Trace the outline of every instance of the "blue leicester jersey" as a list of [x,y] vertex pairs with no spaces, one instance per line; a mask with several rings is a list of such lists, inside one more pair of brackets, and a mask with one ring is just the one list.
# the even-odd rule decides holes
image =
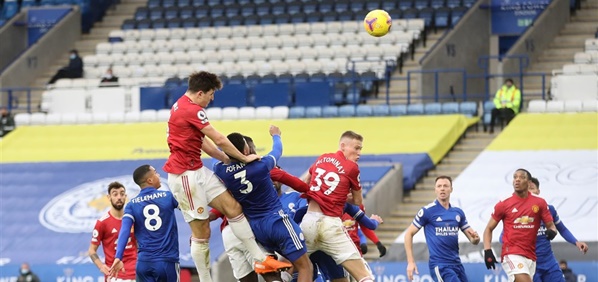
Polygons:
[[429,264],[430,268],[440,265],[460,264],[458,241],[458,236],[459,230],[465,230],[470,227],[463,212],[460,208],[449,206],[447,210],[436,200],[422,208],[414,218],[413,223],[418,229],[423,227],[427,244],[429,249],[430,257]]
[[[152,187],[141,189],[140,193],[135,197],[126,205],[123,218],[122,226],[128,225],[132,224],[138,245],[138,261],[156,261],[179,262],[179,255],[178,232],[175,215],[175,209],[179,206],[177,202],[170,191],[166,191],[158,190]],[[121,238],[122,237],[120,233],[117,246],[120,246]],[[117,252],[117,258],[119,253],[118,247]],[[126,242],[126,238],[122,241]]]
[[282,194],[279,198],[280,201],[282,205],[282,207],[285,213],[289,215],[290,218],[294,218],[297,211],[297,210],[302,208],[303,207],[307,206],[307,201],[305,198],[301,198],[301,194],[297,192],[287,192]]
[[282,144],[280,140],[280,136],[275,135],[273,138],[274,143],[273,150],[271,153],[263,157],[258,161],[254,161],[248,164],[235,162],[230,164],[218,163],[214,165],[214,172],[224,183],[227,188],[241,205],[244,213],[250,219],[254,219],[273,214],[278,215],[278,211],[283,210],[270,176],[270,172],[276,165],[276,163],[282,152]]

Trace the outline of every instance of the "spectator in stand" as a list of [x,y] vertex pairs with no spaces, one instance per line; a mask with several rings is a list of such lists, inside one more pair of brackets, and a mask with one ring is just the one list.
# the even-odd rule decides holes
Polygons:
[[32,272],[28,263],[23,263],[21,266],[19,276],[16,281],[19,282],[40,282],[40,280],[37,275]]
[[109,67],[106,71],[104,75],[103,75],[100,83],[100,87],[114,86],[118,86],[118,80],[119,78],[113,74],[113,72],[112,67]]
[[70,51],[69,62],[68,66],[61,68],[50,80],[47,84],[54,84],[58,80],[62,78],[79,78],[83,77],[83,61],[79,55],[77,50],[74,49]]
[[494,133],[494,126],[496,119],[500,117],[503,120],[508,124],[519,112],[521,101],[521,93],[519,89],[515,86],[513,80],[509,78],[505,80],[505,84],[496,92],[494,100],[493,100],[495,107],[491,112],[490,133]]
[[568,282],[576,282],[577,280],[577,275],[573,273],[573,271],[569,268],[566,260],[560,260],[559,265],[563,273],[565,281]]
[[10,112],[4,107],[3,107],[1,108],[0,109],[0,137],[2,137],[6,135],[10,132],[15,129],[15,122],[14,118]]

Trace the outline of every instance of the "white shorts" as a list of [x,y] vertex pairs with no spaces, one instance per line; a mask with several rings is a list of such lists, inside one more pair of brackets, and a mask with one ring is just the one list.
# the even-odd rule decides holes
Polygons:
[[327,216],[321,213],[308,211],[304,217],[300,226],[304,234],[308,255],[318,250],[321,250],[333,258],[338,265],[347,260],[361,259],[359,252],[344,227],[340,218],[336,217]]
[[218,196],[226,191],[226,188],[220,180],[212,171],[204,167],[194,171],[187,171],[181,174],[168,174],[168,184],[175,198],[178,202],[186,223],[196,219],[205,220],[209,219],[209,213],[208,204]]
[[115,278],[111,278],[105,281],[112,282],[136,282],[136,280],[134,279],[125,279]]
[[250,273],[254,271],[253,264],[253,258],[241,240],[236,237],[233,232],[231,228],[227,225],[222,231],[222,238],[225,251],[228,257],[232,267],[234,277],[238,280],[246,276]]
[[510,254],[503,257],[502,262],[502,266],[508,277],[509,282],[515,281],[515,274],[527,274],[533,279],[535,273],[536,267],[536,262],[520,255],[514,255]]

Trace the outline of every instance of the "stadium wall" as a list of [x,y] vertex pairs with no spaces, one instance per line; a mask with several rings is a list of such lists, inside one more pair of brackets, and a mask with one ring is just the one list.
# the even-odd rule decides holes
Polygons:
[[[530,62],[533,62],[549,45],[569,20],[570,18],[569,0],[554,0],[550,4],[534,22],[530,26],[511,48],[505,56],[524,55],[528,56]],[[510,74],[519,72],[519,59],[515,58],[508,58],[503,61],[502,72],[506,74]],[[500,80],[497,85],[502,85],[502,77]]]
[[[469,75],[474,74],[483,74],[483,69],[478,66],[478,58],[482,56],[488,56],[490,49],[490,10],[479,8],[485,1],[477,1],[450,32],[443,37],[421,61],[422,70],[429,71],[437,69],[458,68],[462,68],[466,70]],[[449,93],[450,86],[453,86],[456,94],[463,93],[463,73],[440,73],[438,82],[440,86],[439,93]],[[420,95],[427,96],[435,92],[434,83],[429,83],[433,78],[432,74],[426,74],[424,79],[420,80],[421,91]],[[483,93],[484,89],[484,80],[467,81],[467,93]]]
[[66,54],[68,50],[74,47],[75,43],[81,36],[81,15],[80,10],[77,6],[73,6],[72,11],[67,15],[43,36],[37,43],[32,46],[8,67],[0,76],[0,87],[27,87],[38,77],[56,62],[56,59]]
[[367,209],[367,214],[375,214],[379,215],[383,218],[388,217],[397,203],[401,201],[403,196],[403,177],[402,166],[399,164],[395,164],[392,168],[378,183],[372,190],[368,192],[366,197],[364,200],[364,204]]
[[17,24],[26,20],[26,13],[21,12],[6,23],[0,29],[0,46],[0,63],[0,73],[22,52],[27,48],[27,38],[26,25]]

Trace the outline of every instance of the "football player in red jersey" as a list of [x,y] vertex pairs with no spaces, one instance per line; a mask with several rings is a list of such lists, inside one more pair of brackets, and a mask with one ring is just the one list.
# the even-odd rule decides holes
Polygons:
[[[97,221],[93,231],[91,243],[88,250],[89,256],[94,263],[106,277],[106,281],[130,282],[134,282],[136,278],[135,270],[137,258],[137,245],[133,230],[130,231],[131,235],[130,239],[127,243],[124,254],[126,264],[124,268],[126,270],[116,279],[108,280],[108,276],[115,257],[116,249],[116,244],[124,213],[124,207],[126,199],[126,191],[124,186],[118,182],[113,182],[108,185],[108,196],[111,206],[109,211]],[[101,243],[105,257],[105,262],[101,261],[96,252]]]
[[[256,261],[255,268],[256,272],[262,274],[288,268],[290,264],[280,262],[264,254],[258,246],[251,228],[243,213],[240,205],[227,191],[223,184],[214,173],[203,165],[201,158],[202,150],[212,157],[224,162],[230,162],[227,154],[240,161],[247,163],[258,159],[258,155],[252,154],[247,156],[237,150],[225,136],[219,132],[211,125],[204,109],[214,98],[215,91],[221,89],[222,84],[217,75],[203,71],[190,74],[188,90],[172,107],[168,125],[168,134],[167,141],[170,151],[170,155],[163,168],[168,174],[168,184],[180,206],[185,221],[189,223],[192,233],[191,255],[194,261],[202,282],[211,282],[209,255],[209,240],[210,236],[209,217],[209,206],[220,211],[227,217],[231,230],[243,243]],[[206,136],[215,143],[205,140]],[[216,146],[221,147],[221,151]]]
[[352,205],[362,205],[363,199],[359,177],[360,172],[357,163],[361,154],[363,137],[352,131],[346,131],[341,136],[339,143],[339,151],[321,155],[309,169],[310,189],[306,194],[309,203],[307,212],[301,224],[309,254],[320,250],[332,257],[336,263],[341,265],[355,278],[360,282],[373,281],[362,260],[359,252],[344,228],[340,217],[343,213],[348,194],[352,193],[353,199]]
[[496,204],[493,212],[484,233],[484,244],[485,262],[488,269],[494,269],[497,262],[491,249],[492,233],[499,221],[503,220],[503,240],[501,256],[502,265],[509,278],[509,282],[532,282],[536,267],[536,254],[535,249],[538,229],[543,221],[546,226],[546,235],[550,241],[558,234],[547,204],[544,199],[534,195],[527,190],[532,177],[528,170],[518,168],[513,175],[514,194]]

